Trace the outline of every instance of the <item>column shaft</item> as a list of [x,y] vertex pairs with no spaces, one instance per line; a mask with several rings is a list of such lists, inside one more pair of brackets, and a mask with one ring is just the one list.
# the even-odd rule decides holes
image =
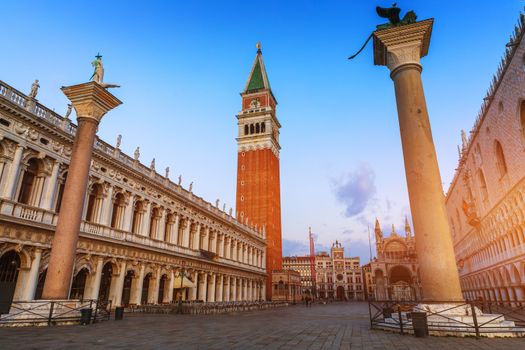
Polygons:
[[68,175],[63,196],[61,208],[52,245],[50,260],[45,281],[43,295],[43,299],[66,299],[68,295],[76,250],[83,206],[86,193],[94,141],[98,124],[94,119],[79,117],[77,132],[72,152]]

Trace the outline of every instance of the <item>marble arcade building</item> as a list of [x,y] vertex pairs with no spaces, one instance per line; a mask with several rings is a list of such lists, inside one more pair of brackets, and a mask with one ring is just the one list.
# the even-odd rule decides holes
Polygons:
[[497,71],[490,85],[479,114],[469,135],[462,132],[462,145],[459,151],[459,163],[446,197],[446,205],[463,294],[466,299],[481,299],[493,301],[506,301],[525,300],[525,39],[525,16],[521,13],[521,18],[513,32]]
[[[245,213],[245,220],[239,220],[203,199],[156,171],[154,165],[146,166],[141,163],[138,154],[131,158],[119,149],[119,140],[114,147],[98,138],[95,142],[88,191],[85,201],[70,293],[71,298],[112,300],[113,306],[120,305],[173,302],[179,294],[184,300],[221,301],[259,300],[266,298],[266,250],[265,213],[257,214],[241,203],[240,210]],[[76,128],[75,124],[41,104],[37,100],[0,81],[0,305],[2,314],[12,300],[22,301],[40,298],[49,260],[50,247],[57,221]],[[272,131],[277,120],[259,112],[253,113],[268,122],[266,131]],[[280,216],[274,215],[275,219],[266,228],[272,236],[280,227]],[[259,109],[268,108],[264,99],[272,96],[264,91],[258,97],[261,102]],[[249,197],[250,193],[241,191],[241,196]]]

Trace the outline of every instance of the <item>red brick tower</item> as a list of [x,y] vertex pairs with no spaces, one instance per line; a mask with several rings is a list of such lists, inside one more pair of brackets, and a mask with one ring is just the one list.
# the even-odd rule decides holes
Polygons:
[[279,134],[280,124],[275,114],[277,102],[271,90],[262,57],[260,44],[257,44],[257,53],[247,82],[242,94],[242,111],[237,115],[238,123],[238,161],[236,207],[238,218],[265,230],[267,243],[266,264],[268,275],[266,287],[266,298],[271,300],[272,290],[271,286],[272,270],[282,269],[281,211],[280,206]]

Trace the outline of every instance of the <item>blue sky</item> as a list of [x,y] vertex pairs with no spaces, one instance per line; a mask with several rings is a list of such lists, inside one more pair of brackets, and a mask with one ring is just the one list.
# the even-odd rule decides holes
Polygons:
[[[284,252],[288,254],[307,254],[308,226],[316,233],[318,249],[326,248],[337,239],[345,244],[347,255],[360,255],[364,261],[368,260],[367,225],[378,217],[389,233],[391,223],[400,229],[409,210],[393,87],[387,68],[372,65],[371,45],[352,63],[345,59],[357,50],[376,25],[384,21],[375,15],[375,5],[389,6],[391,1],[270,1],[260,2],[234,1],[61,1],[12,1],[2,3],[3,19],[1,80],[27,93],[34,78],[40,79],[39,101],[63,115],[68,101],[59,90],[60,86],[84,82],[92,73],[90,63],[97,51],[104,56],[106,82],[119,83],[123,87],[113,92],[125,103],[104,117],[98,135],[113,145],[118,134],[123,135],[121,148],[130,155],[140,145],[142,161],[148,165],[154,156],[160,173],[168,165],[174,179],[181,173],[185,187],[193,180],[195,193],[211,202],[218,198],[229,207],[235,205],[236,163],[236,114],[240,109],[240,93],[245,83],[256,51],[255,43],[260,40],[271,85],[278,102],[278,117],[281,123],[281,192]],[[403,13],[413,8],[420,19],[435,18],[429,54],[423,61],[423,80],[440,167],[445,189],[451,180],[457,163],[457,148],[461,129],[470,130],[524,2],[518,0],[413,1],[397,2]]]

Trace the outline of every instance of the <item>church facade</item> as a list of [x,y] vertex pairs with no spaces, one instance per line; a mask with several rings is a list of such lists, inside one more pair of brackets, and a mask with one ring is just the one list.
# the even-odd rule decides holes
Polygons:
[[[415,238],[412,234],[407,218],[405,221],[405,233],[404,237],[398,234],[393,226],[390,236],[385,237],[382,230],[378,219],[376,219],[375,228],[376,253],[377,255],[369,264],[365,265],[363,270],[365,275],[368,298],[374,298],[377,300],[419,300],[421,297],[421,292],[418,263],[415,242]],[[372,278],[367,278],[367,272]]]
[[[138,151],[133,158],[119,150],[119,142],[114,146],[96,138],[76,257],[69,298],[111,300],[114,306],[120,305],[169,303],[178,300],[226,301],[257,300],[266,299],[266,236],[263,225],[255,225],[253,220],[240,220],[192,193],[191,186],[187,189],[169,179],[168,174],[161,175],[156,171],[154,161],[149,167],[140,163]],[[77,125],[37,102],[36,92],[29,97],[0,80],[0,305],[2,314],[10,300],[24,301],[40,298],[49,260],[50,247],[57,221]]]
[[519,22],[512,34],[501,62],[485,97],[479,114],[469,135],[462,132],[462,146],[459,150],[459,163],[446,197],[446,205],[461,283],[464,298],[500,301],[525,300],[525,40],[525,18],[522,14]]

